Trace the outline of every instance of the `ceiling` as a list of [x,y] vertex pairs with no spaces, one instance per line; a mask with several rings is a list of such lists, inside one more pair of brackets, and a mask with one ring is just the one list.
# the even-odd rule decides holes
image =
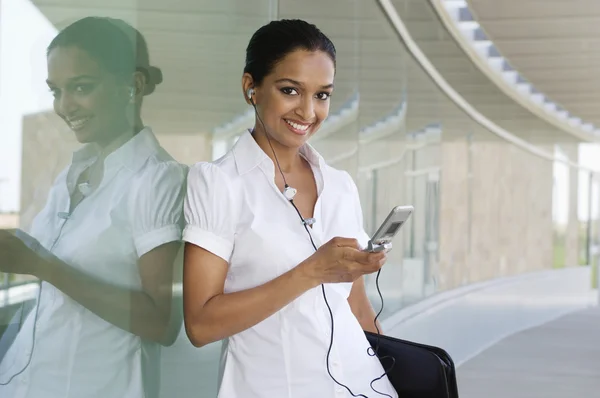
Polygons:
[[524,76],[534,87],[575,116],[600,126],[600,35],[600,1],[596,0],[467,0],[475,18],[500,52],[520,74]]
[[[408,99],[408,130],[418,129],[432,123],[442,122],[446,125],[454,125],[457,132],[463,135],[475,124],[442,94],[411,56],[375,1],[322,0],[220,0],[32,0],[44,15],[59,28],[83,16],[104,15],[125,19],[140,29],[145,36],[150,49],[151,61],[162,68],[166,80],[146,101],[144,114],[158,132],[183,134],[210,132],[247,112],[248,107],[243,100],[240,85],[245,48],[252,33],[260,26],[275,18],[304,18],[322,28],[334,42],[338,51],[338,68],[336,78],[336,92],[332,101],[332,113],[336,113],[355,93],[360,92],[360,111],[356,122],[362,127],[371,125],[392,113],[404,100]],[[504,94],[477,69],[445,29],[426,0],[395,0],[394,4],[417,43],[448,82],[484,115],[511,132],[534,143],[549,143],[574,139],[533,115]]]

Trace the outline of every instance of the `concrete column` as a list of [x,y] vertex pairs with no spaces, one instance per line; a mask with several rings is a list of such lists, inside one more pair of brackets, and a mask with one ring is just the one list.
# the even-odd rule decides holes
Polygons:
[[[579,265],[579,251],[580,247],[579,240],[580,230],[579,232],[580,224],[578,218],[578,173],[577,169],[571,168],[569,172],[569,193],[568,216],[567,224],[565,232],[565,266],[570,267]],[[578,163],[578,144],[566,144],[561,146],[564,152],[571,162]]]

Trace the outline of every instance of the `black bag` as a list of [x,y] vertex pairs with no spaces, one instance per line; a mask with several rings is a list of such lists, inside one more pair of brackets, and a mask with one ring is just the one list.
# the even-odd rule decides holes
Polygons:
[[458,390],[454,363],[448,353],[440,348],[394,338],[369,332],[365,332],[367,338],[373,349],[376,350],[383,367],[387,371],[393,366],[387,376],[400,398],[458,398]]

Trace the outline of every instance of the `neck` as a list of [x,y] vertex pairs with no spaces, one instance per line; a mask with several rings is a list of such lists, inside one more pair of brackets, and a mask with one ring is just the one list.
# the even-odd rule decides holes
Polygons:
[[96,143],[96,148],[99,154],[99,160],[103,160],[109,155],[127,142],[136,135],[144,128],[141,119],[138,124],[137,121],[134,127],[125,129],[122,133],[117,135],[106,141]]
[[259,146],[272,160],[276,167],[278,162],[283,173],[289,173],[299,168],[302,164],[302,160],[300,156],[299,148],[291,148],[283,146],[276,140],[272,138],[269,139],[262,128],[255,127],[254,131],[252,135]]

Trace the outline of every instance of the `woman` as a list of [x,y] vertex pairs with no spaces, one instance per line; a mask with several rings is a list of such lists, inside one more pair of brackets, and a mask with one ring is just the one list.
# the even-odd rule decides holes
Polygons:
[[[247,104],[255,106],[257,119],[253,130],[241,136],[229,153],[213,163],[198,163],[190,169],[184,212],[186,221],[183,238],[186,243],[184,259],[184,315],[186,331],[192,343],[199,347],[224,338],[219,398],[322,397],[349,396],[346,386],[355,394],[378,395],[371,388],[371,381],[385,374],[378,360],[367,353],[369,345],[362,330],[375,331],[375,314],[366,296],[363,275],[377,271],[385,261],[385,253],[367,253],[360,250],[369,241],[364,231],[357,189],[348,173],[332,169],[306,141],[316,133],[328,114],[335,73],[335,49],[330,40],[313,25],[298,19],[270,22],[254,34],[247,48],[242,87]],[[372,387],[388,396],[397,396],[386,377]],[[335,327],[331,348],[332,328],[330,316]]]
[[54,97],[54,110],[66,123],[84,146],[74,154],[72,162],[56,179],[44,208],[35,219],[29,236],[23,241],[5,232],[0,236],[0,271],[34,275],[42,281],[37,306],[31,310],[15,340],[0,366],[0,395],[13,398],[28,397],[151,397],[158,392],[158,386],[149,387],[148,383],[157,381],[159,344],[170,344],[175,336],[170,329],[173,262],[180,245],[183,222],[182,210],[186,169],[171,158],[161,147],[149,127],[145,127],[141,117],[142,98],[151,93],[162,80],[160,69],[150,66],[146,44],[141,34],[123,21],[106,18],[89,17],[78,21],[61,31],[47,48],[48,85]]

